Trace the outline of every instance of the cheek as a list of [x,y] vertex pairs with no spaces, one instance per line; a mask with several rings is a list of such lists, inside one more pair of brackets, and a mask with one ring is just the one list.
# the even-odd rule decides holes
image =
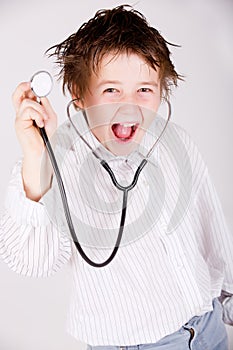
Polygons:
[[157,111],[161,102],[160,95],[158,94],[159,95],[146,96],[141,98],[140,100],[140,104],[141,106],[154,111]]
[[154,99],[154,105],[157,110],[161,102],[161,94],[159,93],[157,94],[156,95]]
[[88,123],[90,128],[96,130],[95,132],[99,134],[100,133],[109,133],[109,126],[115,114],[119,107],[119,105],[117,104],[101,104],[88,108],[86,111]]
[[99,141],[102,142],[109,140],[111,137],[110,130],[109,132],[109,127],[105,126],[98,126],[91,128],[91,130],[92,132]]
[[100,100],[96,95],[97,94],[94,94],[86,93],[85,97],[83,99],[83,107],[89,109],[87,108],[91,108],[93,106],[98,105]]

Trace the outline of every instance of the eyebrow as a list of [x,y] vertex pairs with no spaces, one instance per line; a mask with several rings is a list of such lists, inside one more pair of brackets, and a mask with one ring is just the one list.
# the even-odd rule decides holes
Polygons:
[[138,83],[140,84],[138,85],[152,85],[158,87],[158,83],[155,81],[143,81]]
[[107,84],[121,84],[121,82],[117,80],[104,80],[100,82],[97,86],[97,88]]
[[[117,84],[121,85],[122,83],[120,81],[116,80],[104,80],[100,82],[97,86],[97,88],[98,88],[104,85],[113,84]],[[137,82],[137,85],[152,85],[158,87],[158,83],[157,82],[153,80],[154,81],[141,81]]]

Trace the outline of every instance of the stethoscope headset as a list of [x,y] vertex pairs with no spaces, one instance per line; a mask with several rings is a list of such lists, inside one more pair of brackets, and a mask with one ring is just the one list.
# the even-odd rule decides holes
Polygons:
[[[95,151],[77,128],[71,118],[70,113],[70,106],[78,100],[74,99],[67,104],[67,115],[69,120],[75,131],[80,138],[86,145],[90,149],[92,153],[98,160],[102,166],[108,173],[115,187],[119,190],[123,192],[123,198],[120,223],[118,234],[114,248],[108,258],[103,263],[97,263],[93,261],[87,256],[82,248],[76,235],[71,216],[66,194],[63,182],[57,163],[52,147],[44,127],[38,128],[49,156],[56,178],[62,201],[64,211],[69,230],[76,248],[84,260],[90,265],[94,267],[103,267],[109,264],[115,257],[120,245],[124,229],[127,207],[128,193],[136,186],[140,173],[147,163],[156,146],[162,137],[166,129],[171,116],[171,106],[169,101],[167,99],[168,110],[167,119],[159,136],[141,161],[135,173],[131,185],[123,186],[118,182],[112,170],[106,160],[102,159]],[[37,98],[37,102],[41,103],[40,99],[47,96],[52,91],[53,80],[50,74],[46,71],[38,71],[31,79],[31,88]]]

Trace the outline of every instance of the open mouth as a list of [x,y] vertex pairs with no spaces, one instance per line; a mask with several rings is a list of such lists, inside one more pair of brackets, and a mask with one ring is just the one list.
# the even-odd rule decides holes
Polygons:
[[125,122],[123,123],[115,123],[112,125],[112,129],[113,133],[117,140],[123,142],[127,142],[131,140],[134,136],[136,131],[138,128],[139,124],[137,123],[129,123]]

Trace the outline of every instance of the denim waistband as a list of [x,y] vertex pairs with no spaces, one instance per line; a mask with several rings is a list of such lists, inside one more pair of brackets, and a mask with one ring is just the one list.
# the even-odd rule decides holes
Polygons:
[[158,350],[203,350],[207,349],[216,350],[228,350],[227,341],[227,333],[222,318],[222,306],[218,299],[213,299],[213,311],[208,312],[201,316],[195,316],[191,319],[177,331],[171,334],[166,336],[157,342],[153,343],[124,346],[111,346],[113,345],[95,346],[87,345],[87,350]]

